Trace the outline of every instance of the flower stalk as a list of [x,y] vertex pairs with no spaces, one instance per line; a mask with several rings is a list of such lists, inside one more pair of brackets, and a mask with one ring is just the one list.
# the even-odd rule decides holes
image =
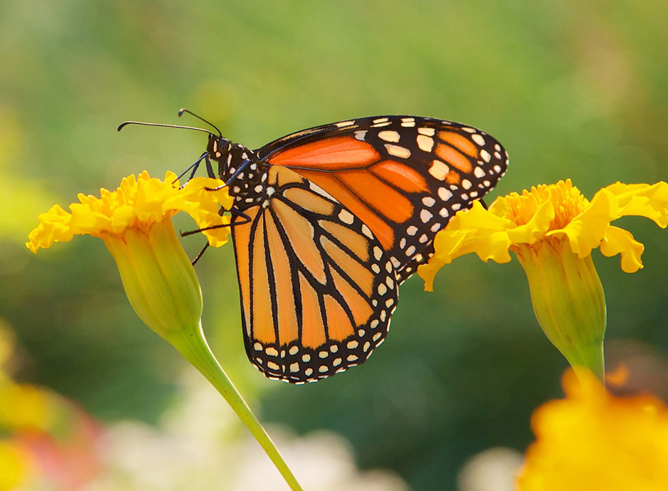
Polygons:
[[301,487],[272,440],[215,358],[205,338],[200,324],[189,328],[171,332],[166,339],[210,382],[223,397],[262,447],[293,491],[302,491]]

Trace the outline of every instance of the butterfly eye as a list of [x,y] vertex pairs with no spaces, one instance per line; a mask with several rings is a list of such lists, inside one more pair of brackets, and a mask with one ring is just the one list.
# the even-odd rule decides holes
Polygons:
[[211,156],[215,159],[219,159],[225,156],[228,152],[230,148],[230,143],[227,139],[214,136],[210,136],[207,150]]

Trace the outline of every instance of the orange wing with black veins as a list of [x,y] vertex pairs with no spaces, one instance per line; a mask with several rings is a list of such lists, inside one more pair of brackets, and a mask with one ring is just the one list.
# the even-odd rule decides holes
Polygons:
[[492,189],[506,170],[508,162],[507,153],[496,139],[478,129],[448,121],[408,116],[384,116],[341,122],[309,129],[280,139],[257,151],[258,157],[272,165],[289,168],[326,191],[369,227],[387,252],[401,282],[415,272],[417,265],[427,260],[433,253],[433,238],[458,210],[468,208]]
[[398,286],[393,266],[381,244],[370,229],[346,207],[317,185],[285,167],[271,167],[266,181],[276,191],[265,201],[244,211],[252,221],[232,228],[239,279],[246,351],[252,363],[268,377],[294,383],[302,383],[322,379],[364,362],[384,340],[398,299]]

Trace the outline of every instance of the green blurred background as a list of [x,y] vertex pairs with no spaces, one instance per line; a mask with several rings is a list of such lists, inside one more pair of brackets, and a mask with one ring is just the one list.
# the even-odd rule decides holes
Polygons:
[[[170,404],[177,376],[184,364],[175,351],[142,325],[125,298],[116,267],[101,241],[88,237],[32,255],[23,245],[38,216],[54,203],[68,205],[78,192],[97,193],[100,187],[115,188],[122,177],[146,169],[153,175],[184,169],[204,150],[205,136],[193,132],[131,127],[118,134],[115,126],[127,119],[189,124],[175,115],[184,106],[217,123],[227,137],[253,148],[291,132],[319,124],[368,115],[415,114],[465,122],[491,133],[508,148],[512,165],[492,196],[570,177],[588,197],[611,182],[654,182],[668,178],[668,3],[653,0],[492,2],[343,0],[332,2],[83,0],[0,1],[0,205],[0,317],[17,332],[22,352],[17,378],[56,389],[105,422],[132,418],[154,423]],[[388,468],[400,474],[414,490],[454,489],[457,472],[469,457],[489,447],[508,446],[523,452],[532,439],[528,418],[536,405],[560,395],[559,378],[567,364],[540,331],[531,308],[527,284],[519,263],[487,264],[465,256],[440,272],[434,294],[424,293],[417,277],[404,284],[389,338],[366,365],[317,384],[297,387],[267,381],[246,361],[242,340],[232,247],[208,252],[197,266],[205,297],[204,326],[222,363],[265,421],[282,423],[302,435],[319,428],[338,432],[351,442],[360,468]],[[613,364],[639,349],[662,371],[644,381],[664,396],[668,380],[662,356],[668,352],[668,236],[647,220],[622,221],[645,246],[644,269],[633,275],[622,273],[618,259],[594,255],[608,299],[608,360]],[[192,256],[202,246],[200,238],[190,238],[183,243]],[[193,225],[184,217],[176,225],[186,230]]]

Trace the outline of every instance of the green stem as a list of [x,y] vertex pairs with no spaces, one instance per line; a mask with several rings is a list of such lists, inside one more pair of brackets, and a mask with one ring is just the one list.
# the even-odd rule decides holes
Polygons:
[[207,343],[200,324],[196,329],[183,329],[173,333],[167,340],[196,368],[203,374],[225,399],[262,447],[286,481],[292,491],[303,491],[296,479],[273,442],[245,401],[220,366]]
[[562,350],[562,354],[566,357],[569,363],[575,371],[577,376],[581,379],[581,373],[583,370],[587,372],[592,373],[598,378],[601,383],[605,384],[605,374],[604,355],[603,340],[601,339],[570,350]]

